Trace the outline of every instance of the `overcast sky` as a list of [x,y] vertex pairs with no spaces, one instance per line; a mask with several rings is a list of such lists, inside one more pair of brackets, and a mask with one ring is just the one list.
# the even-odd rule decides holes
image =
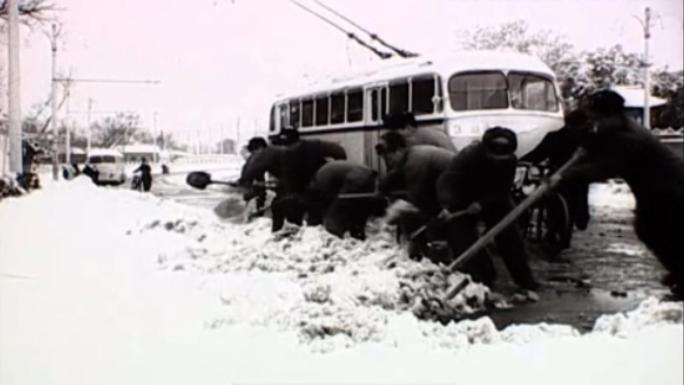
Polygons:
[[[143,126],[152,127],[153,113],[157,112],[157,128],[175,132],[181,140],[200,137],[202,141],[217,140],[221,133],[234,136],[237,118],[241,118],[242,138],[265,129],[269,105],[275,94],[327,73],[339,73],[377,60],[348,40],[343,34],[303,11],[287,0],[57,0],[66,30],[59,50],[58,67],[61,73],[71,73],[75,78],[140,79],[160,80],[160,85],[82,84],[74,85],[69,103],[70,117],[78,124],[84,124],[88,98],[94,99],[93,120],[113,111],[136,111],[143,117]],[[627,51],[642,52],[644,31],[635,16],[643,18],[644,6],[650,6],[655,14],[651,43],[652,59],[657,67],[667,65],[674,70],[683,68],[682,0],[486,0],[323,0],[327,4],[396,45],[426,54],[457,49],[460,31],[522,19],[534,30],[547,29],[565,37],[580,50],[621,43]],[[46,98],[49,92],[50,52],[47,37],[22,29],[22,110],[27,113],[35,103]],[[312,0],[299,0],[320,11]]]

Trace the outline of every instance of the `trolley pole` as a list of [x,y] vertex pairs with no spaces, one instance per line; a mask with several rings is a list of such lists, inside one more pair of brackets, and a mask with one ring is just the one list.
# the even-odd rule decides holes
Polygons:
[[22,153],[21,125],[20,74],[19,47],[19,21],[18,0],[9,0],[7,4],[8,8],[8,36],[9,40],[8,49],[8,70],[9,82],[8,86],[9,112],[9,140],[10,160],[9,158],[10,171],[16,174],[20,174],[23,172]]

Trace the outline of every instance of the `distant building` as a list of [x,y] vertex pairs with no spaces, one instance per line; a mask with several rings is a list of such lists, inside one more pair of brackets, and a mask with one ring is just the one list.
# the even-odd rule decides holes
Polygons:
[[146,158],[149,162],[159,162],[161,159],[161,152],[159,146],[155,145],[145,144],[134,144],[132,145],[118,146],[117,148],[124,156],[124,161],[130,163],[137,163],[141,162],[142,158]]
[[236,150],[236,145],[235,140],[231,139],[225,139],[218,143],[218,149],[219,153],[226,154],[235,154]]
[[[644,101],[644,88],[637,86],[616,86],[611,88],[614,91],[621,95],[625,100],[625,109],[627,115],[639,123],[643,125]],[[651,95],[650,94],[649,101],[651,124],[648,126],[652,127],[658,113],[661,107],[667,104],[667,100]]]

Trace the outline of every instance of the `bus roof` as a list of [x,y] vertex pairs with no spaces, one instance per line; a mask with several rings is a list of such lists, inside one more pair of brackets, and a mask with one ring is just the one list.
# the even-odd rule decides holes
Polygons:
[[511,52],[489,51],[461,51],[438,57],[421,57],[409,59],[399,59],[381,62],[375,67],[339,76],[331,76],[305,86],[293,93],[281,94],[276,98],[280,100],[292,97],[308,95],[373,83],[386,81],[407,76],[435,73],[447,78],[456,73],[461,72],[485,70],[524,71],[543,74],[551,78],[555,78],[553,71],[537,57],[525,54]]

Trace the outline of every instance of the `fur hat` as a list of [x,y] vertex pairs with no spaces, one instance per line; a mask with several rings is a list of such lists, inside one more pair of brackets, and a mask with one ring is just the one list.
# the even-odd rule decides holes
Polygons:
[[514,131],[507,128],[497,126],[497,127],[490,128],[483,134],[482,142],[486,150],[490,155],[499,156],[508,156],[516,152],[517,146],[517,137]]
[[594,113],[602,115],[611,115],[619,113],[623,110],[625,101],[623,97],[614,91],[610,90],[599,90],[591,95],[589,99],[589,110]]
[[254,137],[249,140],[247,145],[246,148],[250,153],[253,152],[258,149],[267,147],[268,145],[266,141],[263,137]]

